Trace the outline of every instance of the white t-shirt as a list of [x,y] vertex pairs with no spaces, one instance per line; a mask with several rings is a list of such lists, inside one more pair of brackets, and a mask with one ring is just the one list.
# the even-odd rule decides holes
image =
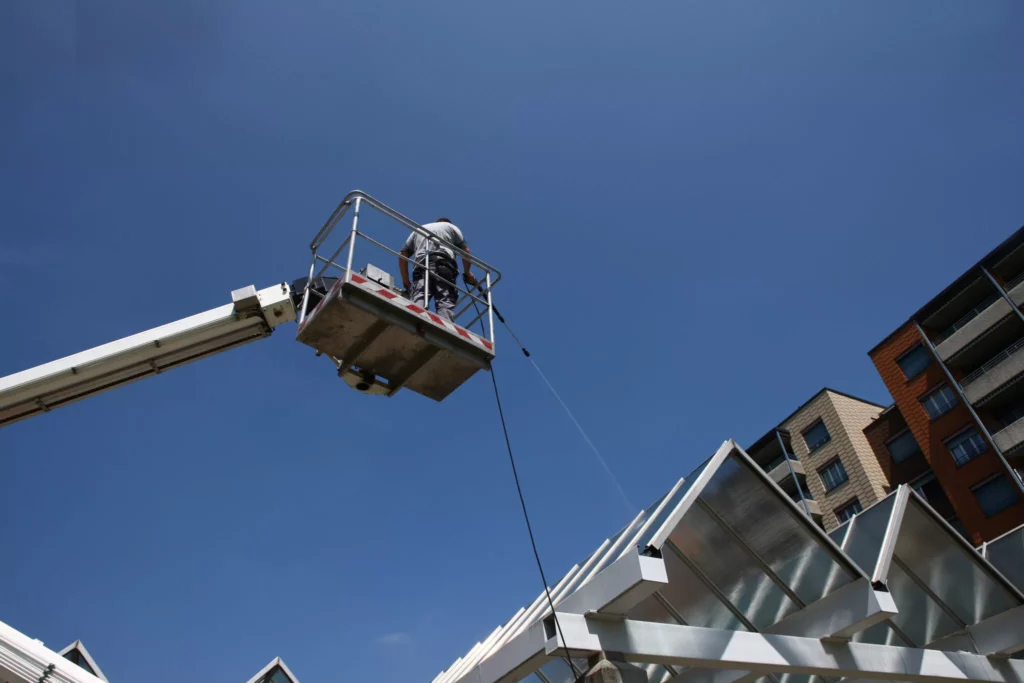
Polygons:
[[437,240],[430,239],[417,232],[412,232],[408,238],[403,248],[404,252],[414,254],[413,260],[418,263],[424,263],[429,243],[429,251],[431,255],[438,254],[443,254],[454,261],[455,255],[452,249],[444,243],[451,244],[460,249],[464,249],[468,246],[459,228],[453,224],[446,222],[436,222],[422,225],[423,230],[440,239]]

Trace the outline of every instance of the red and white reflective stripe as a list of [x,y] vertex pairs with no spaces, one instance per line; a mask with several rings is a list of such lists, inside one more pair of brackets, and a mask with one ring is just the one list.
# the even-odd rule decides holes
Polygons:
[[372,283],[360,276],[352,274],[352,282],[359,285],[363,288],[376,294],[397,305],[402,305],[408,310],[449,332],[453,332],[493,353],[493,345],[489,340],[479,336],[454,323],[445,320],[439,316],[403,298],[386,288],[380,287],[376,283]]

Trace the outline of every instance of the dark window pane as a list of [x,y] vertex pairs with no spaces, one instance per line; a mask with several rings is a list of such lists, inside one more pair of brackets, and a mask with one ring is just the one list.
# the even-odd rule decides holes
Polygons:
[[1000,475],[972,489],[987,518],[991,517],[1015,504],[1019,499],[1018,491],[1013,483],[1007,477]]
[[932,360],[930,352],[922,345],[919,344],[901,356],[896,361],[901,368],[907,379],[913,378],[925,369],[931,364]]
[[848,475],[842,462],[838,459],[821,469],[820,474],[826,492],[831,491],[843,484],[848,480]]
[[957,405],[958,400],[954,391],[947,385],[943,385],[920,400],[933,421],[950,410]]
[[835,513],[837,518],[840,523],[846,522],[855,515],[863,511],[862,505],[860,504],[859,500],[855,498],[849,503],[841,508],[837,509]]
[[979,432],[975,428],[971,428],[960,433],[945,443],[958,467],[965,464],[987,450],[987,444]]
[[803,436],[808,448],[812,451],[825,444],[830,440],[830,434],[822,421],[818,420],[817,422],[804,432]]
[[886,445],[895,462],[900,463],[908,459],[921,451],[913,435],[909,430],[905,430],[904,432],[891,439]]

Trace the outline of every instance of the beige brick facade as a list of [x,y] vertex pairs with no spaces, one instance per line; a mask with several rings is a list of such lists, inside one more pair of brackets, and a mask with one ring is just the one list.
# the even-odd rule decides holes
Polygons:
[[[804,466],[808,486],[822,513],[822,522],[828,532],[840,525],[834,512],[857,499],[863,508],[869,507],[887,494],[887,481],[870,445],[863,432],[864,428],[882,412],[882,407],[825,389],[779,426],[790,433],[794,454]],[[827,494],[819,471],[838,458],[842,463],[850,479]],[[823,422],[831,439],[811,452],[803,434],[819,420]]]

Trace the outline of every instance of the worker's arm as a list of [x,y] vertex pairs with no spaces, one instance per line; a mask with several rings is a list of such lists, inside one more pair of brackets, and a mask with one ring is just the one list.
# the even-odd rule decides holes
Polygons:
[[[464,255],[463,262],[464,278],[468,284],[476,284],[476,278],[471,272],[471,261]],[[472,254],[468,245],[464,243],[461,248],[467,255]]]
[[404,247],[400,253],[399,260],[400,272],[404,288],[408,291],[411,287],[411,280],[409,275],[408,260],[412,255],[413,252]]

